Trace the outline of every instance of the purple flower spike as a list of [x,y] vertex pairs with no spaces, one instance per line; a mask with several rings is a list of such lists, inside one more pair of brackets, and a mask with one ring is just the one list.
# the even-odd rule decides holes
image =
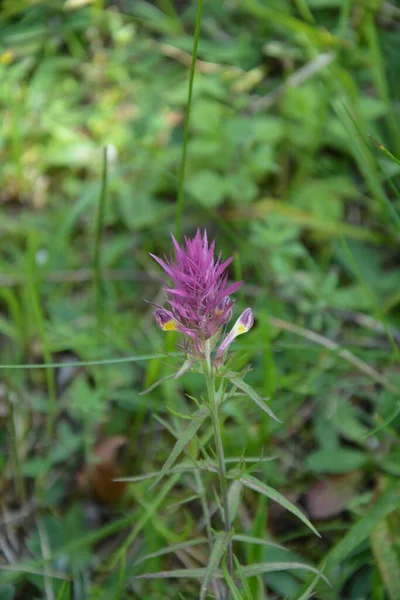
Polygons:
[[202,236],[199,229],[192,240],[186,237],[184,245],[180,246],[172,235],[175,252],[175,258],[170,257],[163,260],[156,256],[151,255],[164,270],[171,282],[165,284],[164,291],[168,308],[158,307],[154,314],[158,325],[165,330],[177,330],[188,337],[187,348],[188,354],[197,357],[204,357],[206,353],[205,348],[205,342],[213,338],[232,317],[232,308],[235,302],[229,297],[241,286],[241,282],[228,284],[227,268],[234,258],[221,262],[221,255],[214,257],[214,251],[215,241],[209,245],[206,230]]
[[251,308],[247,308],[243,312],[238,319],[230,332],[223,341],[218,349],[216,356],[217,362],[221,359],[234,339],[238,336],[249,331],[252,327],[254,323],[254,317]]

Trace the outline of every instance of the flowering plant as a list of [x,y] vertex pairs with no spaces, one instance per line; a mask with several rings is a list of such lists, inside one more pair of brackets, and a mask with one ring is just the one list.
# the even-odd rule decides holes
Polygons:
[[[274,563],[252,565],[241,568],[233,552],[233,542],[246,542],[269,545],[265,539],[234,534],[233,525],[235,513],[243,487],[247,487],[279,503],[294,514],[316,533],[315,528],[299,509],[288,501],[278,492],[251,474],[251,468],[245,468],[246,461],[239,458],[233,461],[237,463],[231,471],[226,468],[229,460],[225,458],[222,429],[223,421],[220,417],[225,402],[237,395],[245,395],[273,419],[278,420],[266,403],[244,379],[250,368],[235,373],[228,366],[228,349],[236,337],[249,331],[255,322],[251,308],[246,308],[238,318],[229,332],[224,332],[232,319],[235,302],[232,296],[242,284],[228,282],[228,267],[233,259],[222,260],[221,255],[215,256],[215,242],[209,244],[206,231],[202,235],[199,229],[193,239],[186,238],[181,246],[172,235],[175,256],[161,258],[151,255],[163,269],[168,279],[163,286],[165,305],[155,304],[154,314],[157,325],[165,331],[177,331],[183,335],[185,360],[180,369],[170,377],[179,378],[192,367],[204,375],[207,394],[201,401],[195,400],[199,409],[189,417],[190,423],[177,437],[175,445],[161,470],[155,476],[154,486],[166,475],[176,472],[193,472],[198,492],[201,499],[210,551],[209,563],[206,568],[153,573],[149,573],[140,577],[174,577],[183,576],[201,578],[200,600],[204,600],[207,596],[209,586],[213,585],[215,598],[226,599],[236,595],[238,577],[255,575],[274,570]],[[205,472],[218,474],[220,493],[219,504],[225,531],[216,533],[212,528],[206,490],[202,479]],[[207,418],[211,418],[215,460],[211,459],[199,439],[197,445],[206,459],[190,456],[190,460],[175,464],[189,442],[196,438],[197,433]],[[302,568],[317,572],[311,567],[297,563],[285,563],[290,568]],[[276,570],[282,569],[283,563],[276,563]],[[146,392],[158,385],[164,378],[149,388]],[[225,579],[225,586],[221,585],[221,579]]]

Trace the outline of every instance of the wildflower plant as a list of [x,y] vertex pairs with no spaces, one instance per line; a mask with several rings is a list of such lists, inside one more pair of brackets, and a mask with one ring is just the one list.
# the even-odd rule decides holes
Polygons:
[[[154,316],[157,324],[163,331],[176,331],[182,334],[185,360],[177,372],[151,386],[144,394],[167,378],[178,378],[191,369],[201,373],[205,380],[205,393],[200,400],[194,399],[198,408],[190,417],[190,423],[177,437],[176,443],[160,472],[155,475],[154,487],[164,476],[179,471],[194,472],[202,503],[210,550],[208,566],[204,568],[145,574],[139,577],[192,577],[202,579],[199,600],[207,598],[209,586],[213,585],[214,597],[222,599],[238,597],[238,580],[285,568],[317,571],[308,565],[296,563],[262,563],[240,567],[232,545],[245,542],[269,545],[268,540],[238,534],[233,530],[234,512],[239,503],[243,488],[249,488],[277,502],[294,514],[316,534],[316,529],[299,509],[284,498],[281,494],[252,475],[245,460],[239,458],[233,462],[225,457],[223,441],[221,410],[225,402],[238,395],[245,395],[273,419],[279,420],[266,403],[244,379],[251,367],[235,372],[230,367],[229,349],[235,338],[247,332],[254,326],[254,316],[251,308],[246,308],[231,327],[235,305],[234,294],[243,283],[228,283],[228,268],[233,259],[222,260],[221,254],[215,255],[215,241],[209,243],[206,230],[202,233],[198,230],[193,239],[186,238],[181,246],[172,235],[175,256],[161,258],[151,254],[164,271],[166,278],[163,288],[165,301],[163,305],[155,304]],[[202,479],[206,473],[214,473],[219,478],[219,495],[217,504],[220,509],[224,530],[219,532],[212,528],[210,512]],[[213,450],[205,448],[197,433],[207,420],[211,419]],[[197,439],[197,455],[176,464],[181,454],[192,439]]]

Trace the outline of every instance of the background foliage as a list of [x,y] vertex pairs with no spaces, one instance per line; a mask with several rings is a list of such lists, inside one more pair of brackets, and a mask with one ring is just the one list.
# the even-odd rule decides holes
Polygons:
[[[160,469],[174,442],[154,416],[165,417],[176,431],[184,426],[175,413],[193,410],[187,395],[200,395],[202,382],[192,373],[179,382],[168,381],[146,397],[138,393],[180,364],[174,336],[160,333],[143,298],[156,301],[160,287],[160,272],[147,253],[168,251],[175,225],[178,179],[197,4],[183,1],[4,0],[0,10],[0,202],[0,342],[1,552],[0,599],[197,598],[199,585],[191,580],[147,581],[132,578],[146,571],[205,566],[208,551],[201,545],[134,565],[140,557],[202,534],[201,514],[191,478],[174,474],[149,493],[147,480],[131,485],[112,483],[118,475],[139,475]],[[205,0],[196,68],[184,189],[182,232],[192,234],[197,227],[206,227],[226,255],[236,255],[232,276],[246,281],[236,311],[252,305],[258,325],[239,343],[235,367],[252,363],[251,384],[269,400],[282,425],[271,421],[243,398],[227,405],[225,441],[228,457],[276,457],[259,465],[257,476],[275,487],[305,511],[323,536],[320,541],[290,515],[247,490],[236,516],[237,529],[284,544],[287,549],[237,546],[243,564],[288,560],[324,565],[332,587],[319,582],[315,596],[324,600],[400,599],[398,356],[399,326],[399,178],[400,134],[398,103],[400,88],[400,11],[393,3],[376,0]],[[314,585],[305,573],[298,571],[273,573],[249,581],[248,598],[308,598]],[[108,145],[108,175],[103,217],[99,213],[104,147]],[[53,368],[28,368],[35,364],[58,364]]]

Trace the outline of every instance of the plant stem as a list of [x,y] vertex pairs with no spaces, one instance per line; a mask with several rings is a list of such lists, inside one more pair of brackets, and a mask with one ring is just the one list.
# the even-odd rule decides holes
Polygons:
[[108,170],[107,147],[103,148],[103,156],[102,177],[96,224],[94,248],[93,267],[94,282],[95,286],[96,304],[97,330],[98,342],[101,342],[101,335],[104,324],[104,285],[101,260],[101,253],[102,235],[104,227],[104,219],[106,198],[108,178]]
[[177,200],[176,209],[175,232],[176,238],[179,240],[181,236],[181,226],[184,196],[184,184],[187,156],[187,152],[189,133],[189,125],[193,92],[193,85],[196,66],[197,50],[199,41],[201,20],[202,16],[203,0],[198,0],[196,20],[193,43],[192,56],[189,77],[188,97],[185,115],[183,137],[182,154],[179,172],[179,179]]
[[[227,484],[225,459],[221,431],[221,426],[218,413],[218,408],[216,398],[214,381],[210,356],[208,355],[204,364],[204,372],[206,380],[208,398],[210,405],[213,430],[215,440],[219,479],[221,495],[221,500],[224,516],[224,527],[227,532],[231,532],[231,523],[228,496],[228,488]],[[233,575],[233,558],[232,543],[230,542],[228,547],[227,560],[229,573]]]
[[[204,486],[201,474],[199,470],[195,470],[194,474],[195,476],[196,488],[199,495],[203,513],[205,523],[205,527],[207,535],[209,546],[210,553],[212,552],[213,544],[213,536],[212,531],[210,514],[208,508],[206,495],[206,491]],[[213,580],[213,585],[216,599],[220,600],[220,584],[217,580]]]

